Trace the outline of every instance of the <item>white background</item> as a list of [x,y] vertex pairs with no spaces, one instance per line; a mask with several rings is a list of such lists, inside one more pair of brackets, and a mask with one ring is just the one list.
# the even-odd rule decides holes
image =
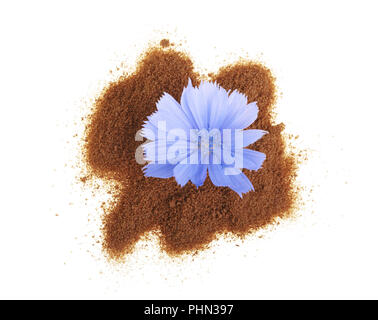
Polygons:
[[[376,1],[141,1],[11,1],[0,3],[0,97],[1,145],[0,298],[222,298],[227,299],[282,298],[378,298],[377,253],[378,232],[377,191],[377,78],[378,66]],[[260,232],[243,243],[221,240],[195,258],[171,260],[158,250],[156,242],[139,243],[137,251],[122,264],[110,265],[93,238],[99,236],[99,206],[104,196],[94,196],[75,182],[77,149],[73,135],[82,131],[80,116],[87,112],[90,101],[110,78],[109,71],[124,62],[129,68],[148,42],[160,39],[167,31],[174,42],[182,42],[199,70],[216,71],[218,67],[241,56],[261,59],[273,70],[282,96],[277,103],[277,120],[286,123],[286,133],[299,134],[298,147],[308,150],[309,159],[301,168],[298,181],[304,188],[302,195],[305,203],[297,218]]]

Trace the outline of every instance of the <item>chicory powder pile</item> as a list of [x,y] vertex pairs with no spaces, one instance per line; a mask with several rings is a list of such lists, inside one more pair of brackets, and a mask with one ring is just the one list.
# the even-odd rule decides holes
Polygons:
[[[297,169],[297,163],[294,153],[288,152],[282,132],[284,128],[283,124],[275,124],[273,120],[273,109],[276,98],[274,79],[269,69],[258,63],[250,61],[243,61],[221,68],[217,74],[211,74],[204,77],[194,72],[192,61],[187,55],[172,48],[165,38],[159,46],[150,48],[141,56],[134,72],[123,76],[108,85],[96,101],[92,113],[87,120],[84,149],[85,161],[91,175],[107,180],[116,180],[120,186],[112,205],[106,209],[103,218],[103,246],[109,257],[117,259],[132,251],[136,242],[148,232],[153,231],[159,235],[161,248],[172,256],[203,249],[220,234],[230,232],[237,236],[242,237],[272,222],[278,217],[283,217],[290,214],[295,205],[297,196],[294,182]],[[142,141],[135,141],[136,132],[140,129],[147,116],[155,111],[156,103],[166,91],[179,102],[183,88],[188,84],[188,77],[195,86],[204,78],[215,81],[226,90],[237,90],[248,97],[248,102],[256,101],[259,109],[258,117],[251,127],[265,130],[270,132],[254,144],[252,149],[266,153],[266,159],[261,169],[256,172],[243,170],[254,186],[255,191],[249,192],[241,198],[229,188],[214,186],[207,178],[203,186],[198,189],[190,183],[181,188],[173,179],[146,178],[143,174],[142,166],[135,161],[135,151]]]

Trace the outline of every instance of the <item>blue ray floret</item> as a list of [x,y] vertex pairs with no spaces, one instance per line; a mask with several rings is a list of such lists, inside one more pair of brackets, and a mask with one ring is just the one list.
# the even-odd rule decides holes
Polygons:
[[188,85],[184,89],[179,103],[170,95],[165,93],[157,104],[157,111],[148,117],[142,128],[142,134],[148,141],[143,144],[144,158],[148,163],[143,169],[146,177],[167,178],[174,177],[180,186],[184,186],[190,181],[197,187],[202,186],[208,173],[212,183],[216,186],[228,187],[241,195],[255,189],[241,169],[256,170],[260,169],[266,157],[264,153],[244,148],[259,140],[267,131],[255,129],[244,130],[256,120],[258,113],[258,108],[256,102],[248,103],[247,97],[237,91],[229,92],[215,83],[204,81],[197,87],[193,87],[190,78]]

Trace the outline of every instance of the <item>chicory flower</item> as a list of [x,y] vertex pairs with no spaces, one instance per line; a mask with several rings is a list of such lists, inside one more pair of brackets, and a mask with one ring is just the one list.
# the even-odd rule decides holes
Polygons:
[[260,152],[245,148],[258,140],[268,132],[256,129],[244,130],[256,120],[258,113],[257,102],[247,103],[247,97],[237,91],[229,92],[215,83],[206,81],[202,82],[198,87],[193,87],[189,78],[188,86],[184,89],[179,103],[166,92],[157,103],[157,111],[148,117],[142,128],[142,136],[149,140],[143,145],[144,151],[144,158],[148,163],[143,169],[146,177],[168,178],[174,177],[180,186],[184,186],[190,181],[197,187],[202,186],[208,173],[212,183],[216,186],[228,187],[238,193],[241,198],[243,194],[255,189],[241,169],[256,170],[261,168],[266,156]]

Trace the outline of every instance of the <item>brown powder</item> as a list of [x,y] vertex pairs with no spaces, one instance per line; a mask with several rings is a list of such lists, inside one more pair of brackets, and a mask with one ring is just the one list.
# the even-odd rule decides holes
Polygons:
[[169,39],[162,39],[160,42],[160,46],[162,46],[164,48],[168,47],[169,45],[170,47],[170,43]]
[[84,152],[87,165],[92,174],[103,179],[115,179],[121,186],[119,193],[110,209],[105,209],[103,220],[103,247],[111,258],[119,258],[132,251],[136,242],[149,231],[156,231],[159,235],[162,249],[173,255],[205,248],[220,233],[231,232],[241,237],[291,212],[295,202],[294,181],[296,170],[295,158],[285,152],[285,142],[282,135],[283,124],[273,125],[272,110],[275,99],[275,89],[274,80],[269,69],[257,63],[246,61],[225,67],[210,77],[226,89],[237,89],[248,97],[249,102],[257,101],[259,109],[259,117],[251,127],[266,130],[270,132],[251,147],[264,153],[268,156],[260,170],[256,172],[244,171],[253,184],[256,191],[245,194],[242,199],[234,192],[227,188],[215,187],[207,177],[204,185],[198,189],[190,183],[181,189],[173,179],[144,178],[141,166],[135,160],[135,150],[142,142],[135,142],[135,135],[148,115],[154,112],[156,103],[165,91],[179,101],[183,90],[190,77],[194,85],[199,84],[199,75],[194,72],[191,60],[184,54],[171,49],[151,48],[141,57],[135,72],[121,78],[107,87],[95,104],[87,126]]

